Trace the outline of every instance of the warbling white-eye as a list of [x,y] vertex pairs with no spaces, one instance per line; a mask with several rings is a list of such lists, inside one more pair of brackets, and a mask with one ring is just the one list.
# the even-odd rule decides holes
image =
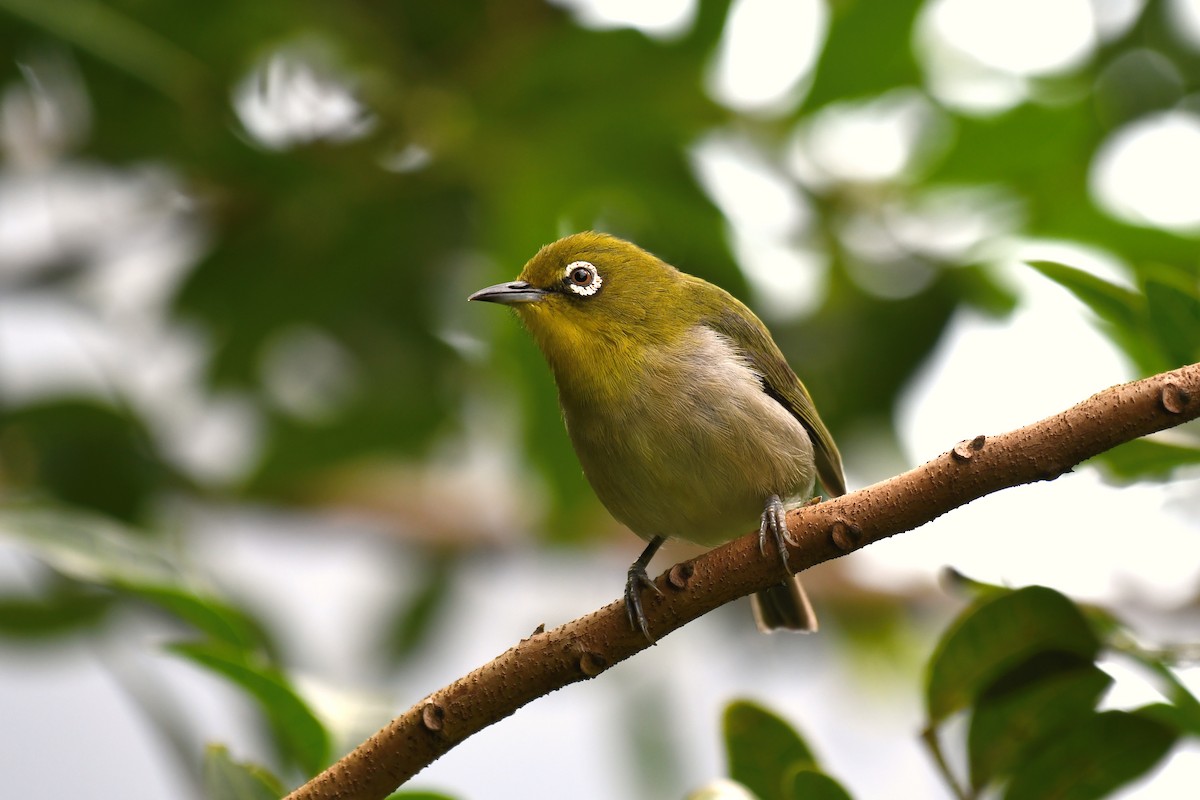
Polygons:
[[[641,589],[659,590],[646,574],[646,566],[666,538],[675,537],[712,547],[759,526],[761,552],[771,540],[786,565],[785,510],[812,498],[817,478],[831,497],[845,492],[840,455],[811,398],[762,323],[747,307],[721,288],[680,271],[629,242],[604,234],[584,231],[544,246],[525,266],[517,280],[484,288],[468,299],[511,305],[536,341],[553,372],[566,427],[588,481],[611,514],[650,544],[628,570],[624,599],[631,624],[651,639],[641,601]],[[787,580],[754,596],[755,617],[761,629],[816,630],[816,617],[797,579],[789,574]]]

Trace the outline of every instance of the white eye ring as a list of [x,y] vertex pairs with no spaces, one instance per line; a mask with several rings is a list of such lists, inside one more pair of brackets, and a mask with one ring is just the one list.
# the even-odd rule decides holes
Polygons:
[[[573,292],[582,296],[591,296],[597,293],[601,288],[603,281],[596,268],[592,263],[585,261],[574,261],[567,265],[564,271],[563,282]],[[584,271],[588,274],[585,283],[577,280]]]

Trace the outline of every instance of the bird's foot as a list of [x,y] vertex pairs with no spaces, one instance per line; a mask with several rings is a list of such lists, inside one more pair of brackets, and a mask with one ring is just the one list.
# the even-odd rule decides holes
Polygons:
[[644,566],[635,563],[628,569],[624,600],[628,618],[632,627],[636,630],[640,630],[647,640],[653,643],[655,638],[649,632],[648,621],[642,608],[641,589],[649,589],[661,596],[662,592],[658,587],[649,577]]
[[628,620],[632,628],[641,632],[649,642],[654,643],[654,637],[650,634],[648,622],[642,607],[641,594],[642,589],[649,589],[661,597],[662,592],[648,576],[646,568],[652,558],[664,541],[663,537],[655,537],[649,543],[641,555],[628,569],[624,598]]
[[767,500],[762,514],[759,535],[759,544],[760,554],[765,557],[767,553],[767,544],[768,538],[773,542],[786,572],[791,575],[791,571],[788,565],[788,548],[786,536],[787,530],[785,509],[778,495],[772,494]]

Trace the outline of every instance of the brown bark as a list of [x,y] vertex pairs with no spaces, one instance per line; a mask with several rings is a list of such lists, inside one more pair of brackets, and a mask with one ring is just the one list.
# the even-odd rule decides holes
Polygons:
[[[1009,433],[967,440],[930,462],[891,479],[829,501],[789,512],[787,525],[794,544],[789,555],[789,569],[798,572],[897,533],[910,530],[978,497],[1020,484],[1055,479],[1085,459],[1142,436],[1200,417],[1200,364],[1107,389],[1061,413]],[[529,701],[572,683],[593,677],[650,645],[629,626],[622,601],[617,601],[551,631],[538,631],[488,663],[421,700],[335,764],[288,796],[288,800],[375,800],[383,797],[470,735],[510,715]],[[663,596],[644,595],[651,632],[658,639],[727,602],[769,586],[780,579],[778,558],[760,556],[756,532],[738,539],[690,561],[674,566],[656,580]]]

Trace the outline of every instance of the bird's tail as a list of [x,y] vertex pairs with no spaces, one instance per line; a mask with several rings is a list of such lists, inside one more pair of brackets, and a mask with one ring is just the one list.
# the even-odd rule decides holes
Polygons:
[[817,632],[818,623],[814,610],[797,576],[792,576],[783,582],[759,592],[752,596],[752,603],[755,620],[760,631],[771,632],[778,630],[789,630],[806,633]]

